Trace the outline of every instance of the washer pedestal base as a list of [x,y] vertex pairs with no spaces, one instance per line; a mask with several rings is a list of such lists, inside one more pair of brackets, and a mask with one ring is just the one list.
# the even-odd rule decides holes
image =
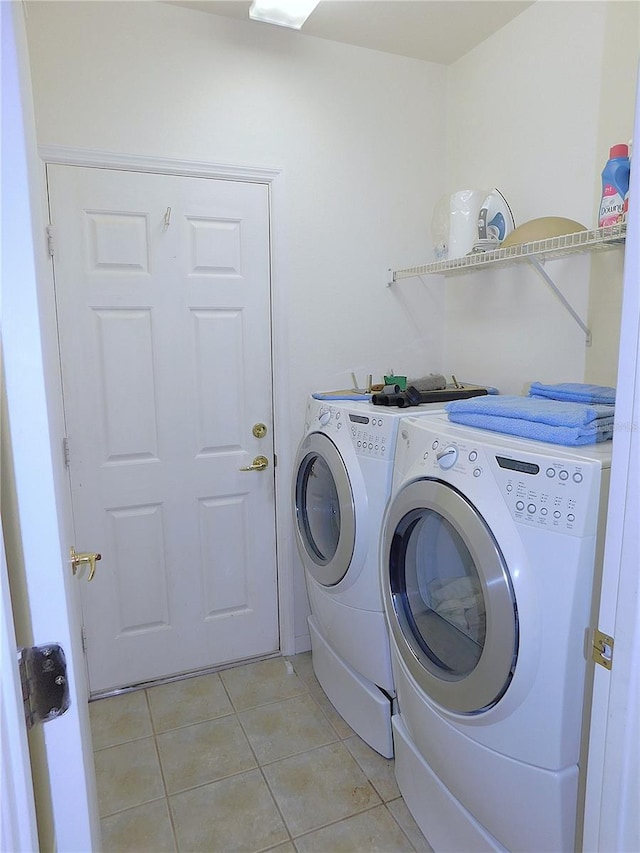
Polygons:
[[411,740],[400,714],[393,716],[392,720],[395,751],[395,773],[399,788],[408,808],[422,832],[437,853],[458,853],[463,850],[478,853],[507,853],[507,849],[489,834],[457,800],[432,771]]
[[391,699],[372,683],[366,680],[345,663],[335,652],[325,637],[321,634],[312,614],[308,619],[311,641],[313,667],[317,678],[330,701],[343,718],[365,742],[382,755],[388,758],[393,757],[393,742],[391,730]]

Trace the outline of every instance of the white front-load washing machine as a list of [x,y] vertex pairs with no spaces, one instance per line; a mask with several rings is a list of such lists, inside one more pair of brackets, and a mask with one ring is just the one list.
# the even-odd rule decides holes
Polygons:
[[[392,409],[361,401],[320,400],[310,397],[307,405],[304,435],[298,450],[293,477],[294,526],[298,548],[303,563],[311,611],[309,623],[314,671],[329,700],[358,735],[384,756],[392,757],[391,701],[395,693],[390,657],[389,640],[383,609],[378,570],[380,533],[385,506],[390,495],[397,424],[407,409]],[[442,404],[423,404],[414,410],[417,419],[442,411]]]
[[590,627],[595,625],[594,579],[601,557],[612,442],[574,449],[451,424],[444,414],[427,419],[406,418],[399,425],[392,493],[384,519],[380,567],[385,613],[390,629],[392,662],[398,707],[393,719],[396,776],[405,801],[435,851],[573,851],[575,842],[588,700]]

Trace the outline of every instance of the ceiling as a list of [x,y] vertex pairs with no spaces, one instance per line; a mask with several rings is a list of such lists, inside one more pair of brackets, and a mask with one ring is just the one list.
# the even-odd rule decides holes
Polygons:
[[[308,35],[432,62],[450,65],[534,3],[533,0],[322,0],[304,25],[302,32]],[[172,4],[214,14],[248,21],[249,0],[175,0]],[[250,22],[257,27],[273,26],[265,23]]]

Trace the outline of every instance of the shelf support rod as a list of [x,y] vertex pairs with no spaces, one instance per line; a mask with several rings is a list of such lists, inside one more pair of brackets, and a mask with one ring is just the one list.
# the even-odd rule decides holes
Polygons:
[[583,331],[585,335],[585,342],[587,347],[590,347],[592,343],[592,335],[590,330],[585,324],[557,287],[554,282],[544,269],[541,263],[536,258],[527,258],[528,262],[533,266],[558,298]]

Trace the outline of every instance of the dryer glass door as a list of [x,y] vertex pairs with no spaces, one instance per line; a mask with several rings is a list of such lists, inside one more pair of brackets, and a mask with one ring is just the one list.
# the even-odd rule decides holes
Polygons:
[[322,433],[311,433],[302,443],[296,464],[295,495],[296,530],[300,552],[306,567],[317,581],[326,587],[341,582],[349,567],[355,544],[355,514],[353,497],[348,475],[343,459],[332,441]]
[[385,531],[384,555],[388,569],[383,578],[385,604],[397,648],[415,679],[428,695],[444,707],[463,713],[475,713],[494,705],[504,693],[511,680],[517,654],[518,632],[517,608],[508,572],[500,550],[488,527],[476,509],[457,490],[437,480],[422,480],[411,484],[401,491],[392,503]]

